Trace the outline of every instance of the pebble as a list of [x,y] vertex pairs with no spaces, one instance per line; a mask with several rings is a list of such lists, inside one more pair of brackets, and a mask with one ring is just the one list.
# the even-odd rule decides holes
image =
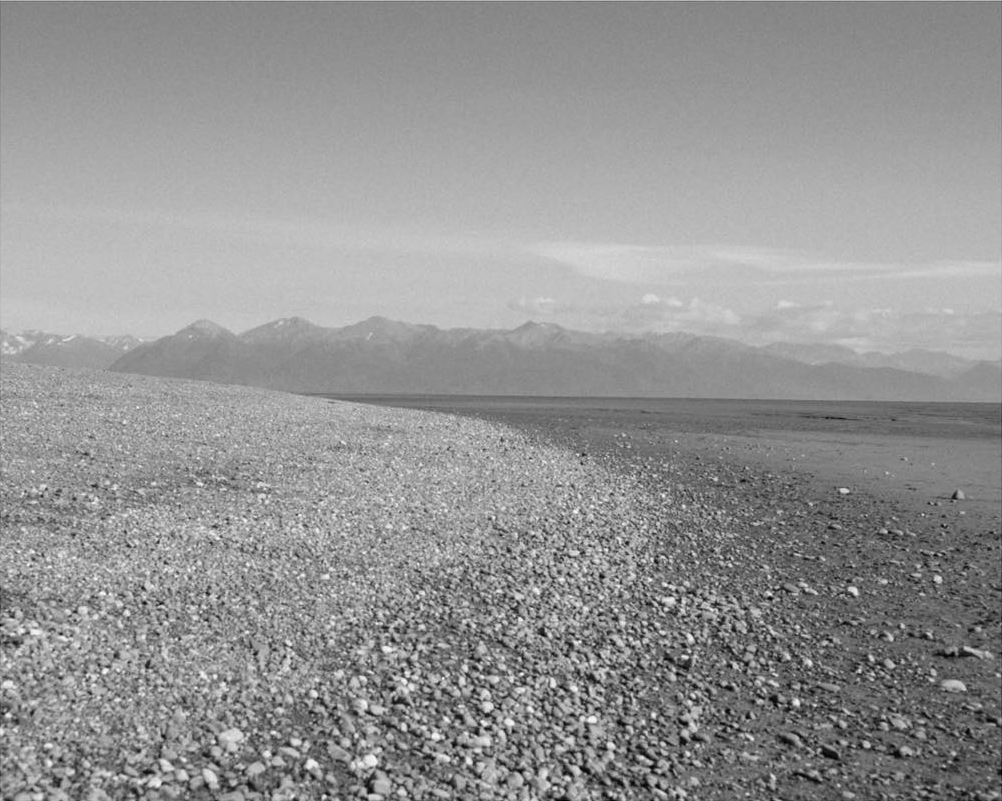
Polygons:
[[336,743],[329,743],[327,746],[327,751],[331,758],[339,762],[348,763],[352,761],[352,758],[349,752]]
[[802,738],[798,734],[791,732],[781,732],[777,735],[777,739],[781,742],[795,748],[799,748],[803,746]]
[[525,782],[525,780],[521,773],[513,772],[508,775],[505,783],[507,787],[513,790],[517,790],[523,786]]
[[219,781],[217,774],[211,768],[203,768],[201,771],[201,777],[205,784],[211,789],[218,787]]
[[245,772],[248,777],[252,779],[257,776],[263,773],[267,770],[266,766],[260,761],[255,761],[246,767]]
[[220,746],[230,753],[234,753],[239,750],[239,745],[245,738],[244,732],[237,728],[232,728],[224,731],[217,735],[217,740]]
[[946,657],[971,657],[983,660],[990,660],[994,659],[994,654],[990,651],[986,649],[980,649],[967,645],[957,647],[952,647],[940,650],[936,654]]
[[963,693],[967,692],[967,687],[963,681],[956,679],[944,679],[940,681],[940,686],[944,691],[952,693]]
[[830,759],[837,760],[841,760],[841,754],[839,750],[827,744],[824,744],[819,748],[822,755]]

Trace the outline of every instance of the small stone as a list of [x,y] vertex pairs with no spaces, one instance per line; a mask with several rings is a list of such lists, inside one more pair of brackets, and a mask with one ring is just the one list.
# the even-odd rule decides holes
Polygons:
[[267,770],[266,766],[259,761],[257,761],[247,766],[245,770],[246,775],[251,779],[254,778]]
[[900,745],[896,750],[896,755],[900,758],[908,758],[912,757],[916,755],[916,753],[913,749],[906,745]]
[[860,594],[860,590],[856,586],[848,585],[845,590],[847,594],[855,598],[858,598]]
[[245,738],[244,732],[237,728],[232,728],[222,732],[217,735],[217,740],[220,746],[225,749],[228,753],[234,753],[239,749],[239,745]]
[[803,746],[803,742],[800,736],[792,732],[781,732],[777,735],[777,739],[781,742],[795,748],[799,748]]
[[850,490],[846,487],[839,487],[837,492],[841,495],[846,495],[850,494]]
[[940,682],[941,689],[947,692],[954,693],[963,693],[967,691],[967,688],[963,681],[956,679],[945,679]]
[[336,743],[330,742],[327,746],[327,751],[331,758],[337,761],[347,763],[352,761],[350,753]]
[[966,496],[962,489],[955,489],[951,496],[951,500],[965,500]]
[[513,790],[516,790],[522,787],[524,783],[524,778],[521,773],[516,771],[509,774],[505,782],[507,787]]
[[201,775],[203,781],[210,789],[214,789],[218,787],[219,781],[218,777],[214,771],[209,768],[202,768]]
[[384,797],[390,796],[392,792],[392,782],[387,778],[381,777],[374,780],[371,785],[371,789],[374,794]]
[[825,744],[820,747],[821,754],[827,758],[835,760],[841,760],[841,753],[835,748],[829,745]]

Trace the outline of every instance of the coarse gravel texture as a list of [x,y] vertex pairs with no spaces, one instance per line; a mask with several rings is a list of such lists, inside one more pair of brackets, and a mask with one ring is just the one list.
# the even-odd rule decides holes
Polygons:
[[[863,494],[830,497],[802,478],[759,472],[736,460],[638,449],[622,459],[620,443],[584,453],[496,423],[404,410],[361,406],[226,386],[5,364],[0,369],[2,456],[0,793],[11,799],[199,798],[264,799],[1000,798],[997,580],[998,524],[964,574],[966,595],[948,595],[962,580],[938,529],[917,533]],[[982,623],[957,630],[952,620],[984,605]]]

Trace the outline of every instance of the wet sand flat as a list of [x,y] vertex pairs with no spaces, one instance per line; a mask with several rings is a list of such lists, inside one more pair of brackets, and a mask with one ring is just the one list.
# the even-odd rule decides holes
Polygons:
[[362,402],[433,410],[505,422],[575,446],[609,448],[654,454],[685,450],[723,450],[736,460],[798,472],[821,482],[893,497],[899,501],[914,504],[948,501],[957,488],[965,493],[968,513],[996,516],[1002,503],[1002,406],[993,404],[660,399],[640,398],[554,398],[446,396],[339,396]]

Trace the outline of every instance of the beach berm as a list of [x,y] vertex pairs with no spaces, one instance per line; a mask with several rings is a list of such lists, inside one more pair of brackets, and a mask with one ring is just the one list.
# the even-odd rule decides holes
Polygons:
[[[533,445],[512,430],[458,418],[337,403],[229,386],[3,365],[3,728],[5,797],[122,796],[138,791],[180,796],[199,791],[314,797],[404,787],[413,795],[456,787],[456,774],[482,781],[464,762],[470,754],[494,753],[535,725],[534,694],[560,674],[557,641],[541,637],[547,625],[557,634],[572,621],[564,612],[601,600],[628,570],[633,556],[627,536],[596,536],[631,516],[630,487],[563,451]],[[513,787],[520,772],[495,763],[484,786]],[[560,720],[573,728],[580,723],[570,706]],[[582,595],[574,587],[593,577],[592,591]]]

